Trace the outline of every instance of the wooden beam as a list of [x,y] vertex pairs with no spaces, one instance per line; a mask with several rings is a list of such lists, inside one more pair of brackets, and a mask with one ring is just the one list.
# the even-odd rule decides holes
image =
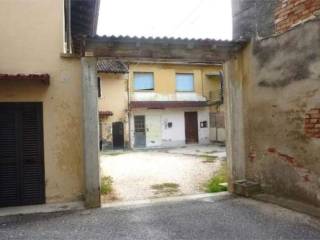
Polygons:
[[125,61],[135,61],[170,62],[206,63],[222,63],[230,58],[235,53],[244,46],[243,42],[218,41],[214,40],[194,40],[180,39],[162,38],[164,39],[156,38],[157,39],[149,38],[109,37],[96,37],[86,40],[86,47],[85,51],[88,56],[103,57],[111,59],[117,59]]

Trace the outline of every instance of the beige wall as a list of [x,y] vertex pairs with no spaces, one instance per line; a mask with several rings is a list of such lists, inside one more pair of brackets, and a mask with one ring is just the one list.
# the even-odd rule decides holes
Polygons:
[[101,86],[101,96],[98,102],[99,107],[99,111],[110,111],[114,114],[112,116],[104,117],[100,117],[101,121],[100,122],[102,138],[106,141],[110,143],[112,142],[112,123],[120,121],[124,123],[125,140],[128,144],[129,139],[128,128],[128,79],[128,74],[122,74],[100,73],[99,76],[101,80],[100,82]]
[[2,0],[0,4],[0,42],[1,46],[0,57],[0,73],[16,74],[21,73],[50,73],[50,86],[45,86],[39,83],[13,82],[0,81],[0,102],[14,102],[18,101],[22,102],[35,101],[43,102],[45,175],[46,185],[46,202],[58,202],[78,200],[82,198],[83,190],[83,167],[82,124],[81,67],[79,59],[63,59],[59,56],[63,48],[63,15],[64,11],[63,0],[31,0],[27,2],[23,0]]

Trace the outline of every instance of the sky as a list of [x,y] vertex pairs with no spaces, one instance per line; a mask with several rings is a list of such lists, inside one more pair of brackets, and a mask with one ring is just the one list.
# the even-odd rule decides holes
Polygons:
[[232,34],[231,0],[101,0],[98,27],[97,31],[98,35],[116,36],[125,35],[143,37],[163,37],[202,38],[209,38],[227,40],[231,40]]

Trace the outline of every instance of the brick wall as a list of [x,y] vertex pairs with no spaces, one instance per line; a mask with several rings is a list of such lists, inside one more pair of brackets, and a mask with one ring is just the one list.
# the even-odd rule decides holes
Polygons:
[[285,32],[300,22],[313,17],[315,12],[320,11],[320,0],[279,0],[280,2],[278,6],[275,11],[275,29],[277,33]]
[[320,138],[320,108],[314,108],[307,112],[307,113],[305,116],[305,134],[310,137],[315,138]]

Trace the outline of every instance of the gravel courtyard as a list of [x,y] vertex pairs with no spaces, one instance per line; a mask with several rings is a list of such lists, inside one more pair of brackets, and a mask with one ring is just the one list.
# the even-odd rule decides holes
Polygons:
[[121,152],[109,152],[101,154],[100,161],[102,176],[111,176],[113,181],[114,196],[115,200],[124,201],[138,200],[162,197],[182,195],[198,194],[203,192],[203,184],[207,182],[219,169],[222,163],[226,161],[225,147],[213,145],[190,145],[192,146],[170,149],[145,150]]

